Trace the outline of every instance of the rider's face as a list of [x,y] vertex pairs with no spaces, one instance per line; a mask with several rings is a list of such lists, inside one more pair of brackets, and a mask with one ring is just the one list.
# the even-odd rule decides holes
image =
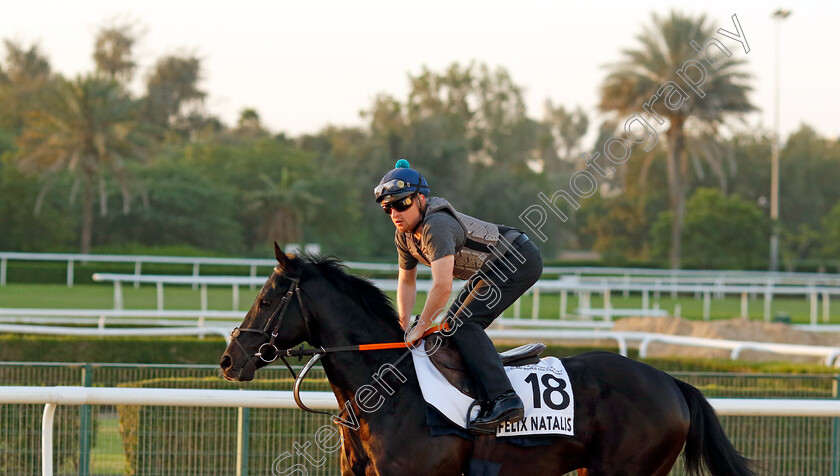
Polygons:
[[403,211],[399,211],[395,208],[391,208],[390,213],[391,220],[399,231],[404,233],[414,230],[417,226],[421,219],[421,208],[425,203],[425,196],[418,194],[410,207]]

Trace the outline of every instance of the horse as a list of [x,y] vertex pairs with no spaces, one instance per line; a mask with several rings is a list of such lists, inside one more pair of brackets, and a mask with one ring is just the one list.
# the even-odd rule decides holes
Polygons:
[[403,358],[411,350],[372,346],[370,351],[357,350],[365,344],[403,343],[404,334],[390,298],[366,279],[346,273],[339,259],[285,254],[275,242],[275,256],[278,263],[230,341],[220,361],[223,378],[234,381],[251,381],[256,371],[280,355],[297,355],[289,349],[307,342],[320,357],[325,372],[338,403],[348,417],[336,417],[339,424],[341,440],[340,464],[342,475],[451,475],[476,474],[478,452],[481,462],[492,462],[493,471],[480,474],[514,475],[518,474],[555,475],[576,471],[582,475],[660,476],[668,474],[684,447],[685,470],[691,475],[736,476],[754,475],[749,462],[730,443],[712,407],[698,389],[648,365],[608,352],[591,352],[563,359],[574,389],[575,436],[556,436],[537,446],[518,445],[492,435],[470,439],[455,435],[431,436],[427,421],[427,412],[411,359]]

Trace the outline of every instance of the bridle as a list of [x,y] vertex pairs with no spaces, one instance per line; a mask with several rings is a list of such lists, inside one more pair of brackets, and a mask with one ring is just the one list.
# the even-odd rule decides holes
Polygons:
[[[300,276],[284,276],[293,283],[278,304],[262,329],[256,328],[245,328],[235,327],[231,334],[231,338],[256,369],[255,357],[259,357],[263,362],[268,363],[274,362],[279,355],[294,376],[294,372],[284,358],[296,355],[301,356],[295,349],[280,350],[275,342],[287,310],[295,295],[299,305],[306,330],[306,340],[311,341],[311,336],[309,322],[309,314],[303,300],[300,285]],[[238,337],[244,332],[258,333],[268,341],[260,345],[256,353],[250,354],[241,343]],[[282,273],[281,269],[275,268],[275,272]]]
[[[281,325],[294,295],[297,294],[298,302],[300,306],[304,321],[308,321],[306,314],[306,308],[303,303],[300,288],[300,276],[290,277],[286,277],[292,281],[292,285],[277,305],[273,312],[266,322],[262,329],[245,329],[238,327],[234,327],[230,335],[231,339],[248,358],[256,368],[256,363],[253,357],[258,357],[267,364],[275,361],[280,354],[280,350],[275,343]],[[239,336],[244,332],[251,332],[263,336],[266,340],[253,355],[248,352],[239,340]],[[307,324],[307,338],[309,333],[309,327]],[[278,271],[276,267],[274,270]]]
[[[243,328],[235,327],[231,334],[231,341],[235,343],[253,366],[257,368],[255,357],[259,357],[264,363],[271,363],[280,357],[295,380],[293,392],[294,398],[299,408],[310,413],[323,414],[331,416],[334,422],[339,422],[340,417],[327,412],[310,409],[302,401],[299,394],[301,385],[304,378],[312,367],[326,354],[336,352],[379,350],[412,348],[411,344],[404,342],[398,342],[374,344],[364,344],[326,348],[322,347],[304,348],[303,343],[299,348],[279,349],[275,342],[287,310],[295,295],[296,296],[306,331],[306,341],[312,343],[308,312],[303,299],[300,284],[300,276],[283,276],[293,282],[263,327],[264,328]],[[253,354],[249,353],[241,343],[239,337],[244,331],[259,334],[267,340]],[[298,357],[300,361],[303,356],[312,356],[305,366],[297,376],[285,357]],[[423,337],[437,331],[442,326],[434,326],[425,332]],[[411,352],[407,352],[391,365],[397,365]],[[282,269],[275,267],[274,272],[282,273]]]
[[[302,344],[299,349],[288,349],[282,350],[277,347],[275,342],[287,310],[294,296],[296,295],[306,330],[306,340],[312,342],[309,321],[309,314],[303,300],[300,284],[300,276],[291,277],[286,276],[292,283],[289,289],[282,298],[262,329],[235,327],[231,334],[231,341],[235,343],[253,366],[257,368],[254,358],[259,357],[263,362],[268,363],[274,362],[279,356],[295,379],[294,390],[294,399],[300,408],[308,412],[329,415],[335,420],[339,418],[330,413],[311,409],[306,406],[299,397],[300,387],[304,377],[314,365],[326,352],[325,348],[305,349]],[[256,353],[250,354],[241,343],[238,337],[244,332],[258,333],[268,341],[260,345]],[[286,358],[296,356],[300,359],[305,355],[313,355],[301,371],[300,375],[296,375]],[[275,267],[274,272],[282,273],[281,269]]]

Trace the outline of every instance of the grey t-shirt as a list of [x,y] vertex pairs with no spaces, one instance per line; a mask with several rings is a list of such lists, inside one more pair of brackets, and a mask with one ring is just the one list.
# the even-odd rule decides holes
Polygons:
[[[466,232],[458,221],[453,216],[446,212],[438,212],[428,215],[420,225],[421,235],[420,242],[418,247],[427,262],[422,263],[428,265],[433,261],[449,255],[455,255],[456,251],[461,249],[466,241]],[[413,269],[418,265],[418,259],[411,255],[407,241],[415,239],[411,233],[402,233],[397,230],[395,234],[395,241],[398,252],[400,268],[408,270]]]

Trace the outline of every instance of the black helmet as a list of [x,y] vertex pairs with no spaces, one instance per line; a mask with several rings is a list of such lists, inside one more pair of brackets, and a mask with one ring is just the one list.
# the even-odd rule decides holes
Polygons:
[[396,163],[394,169],[385,174],[378,185],[374,190],[375,198],[377,203],[385,201],[386,203],[401,199],[412,194],[417,193],[429,196],[430,190],[425,178],[420,173],[415,170],[411,169],[408,161],[404,159],[399,159]]

